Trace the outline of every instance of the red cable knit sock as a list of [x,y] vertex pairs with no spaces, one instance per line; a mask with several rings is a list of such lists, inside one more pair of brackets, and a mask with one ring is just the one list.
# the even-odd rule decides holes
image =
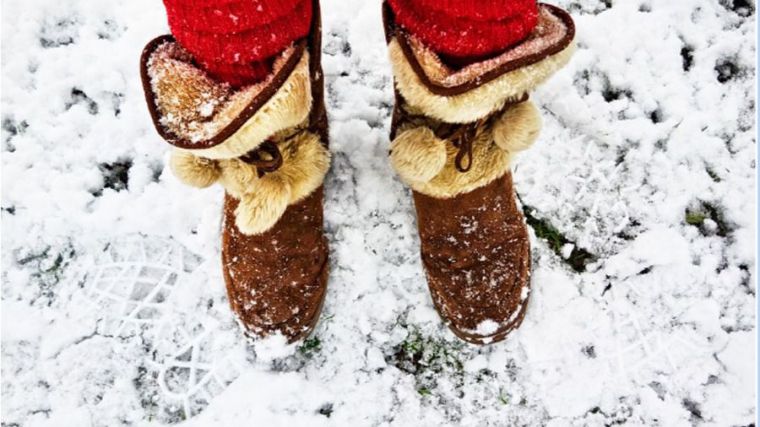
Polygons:
[[200,66],[213,77],[237,87],[254,83],[263,79],[270,73],[274,58],[293,42],[309,34],[312,14],[312,0],[164,0],[171,32],[179,43],[192,54]]
[[396,22],[418,38],[451,65],[463,65],[487,58],[505,50],[526,38],[538,23],[538,12],[536,0],[388,0],[394,13]]

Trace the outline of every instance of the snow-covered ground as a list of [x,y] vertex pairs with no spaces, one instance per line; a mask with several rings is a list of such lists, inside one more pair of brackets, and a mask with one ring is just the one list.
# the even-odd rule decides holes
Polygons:
[[415,220],[409,193],[390,170],[387,154],[392,89],[377,0],[324,0],[324,49],[334,162],[327,180],[326,222],[331,246],[331,278],[324,312],[314,336],[297,347],[274,342],[246,343],[228,310],[219,263],[220,189],[196,190],[182,186],[164,166],[168,151],[149,121],[137,72],[139,52],[148,40],[168,30],[159,0],[2,0],[2,426],[228,425],[465,426],[544,425],[750,425],[755,413],[755,108],[755,11],[747,0],[557,0],[577,18],[579,50],[572,63],[533,96],[544,112],[545,128],[537,145],[515,165],[518,194],[530,217],[534,259],[534,293],[524,325],[504,343],[482,348],[461,344],[441,323],[432,307],[419,260]]

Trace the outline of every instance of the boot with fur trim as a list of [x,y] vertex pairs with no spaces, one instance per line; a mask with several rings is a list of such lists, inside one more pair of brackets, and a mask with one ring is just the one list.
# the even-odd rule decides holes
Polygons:
[[541,125],[540,114],[528,98],[528,93],[566,63],[573,52],[574,24],[569,15],[561,9],[543,4],[538,6],[538,24],[527,38],[497,56],[456,69],[451,68],[418,39],[396,24],[392,8],[386,3],[384,7],[385,28],[395,80],[396,98],[391,134],[391,162],[401,179],[412,188],[421,240],[421,254],[434,304],[444,321],[459,338],[475,344],[486,344],[502,340],[523,321],[530,291],[531,260],[528,233],[524,218],[516,203],[510,169],[510,160],[517,152],[527,149],[537,138]]
[[282,334],[291,342],[303,338],[312,331],[318,319],[326,292],[328,247],[323,231],[323,180],[330,163],[320,55],[321,43],[319,3],[315,0],[311,35],[293,44],[275,59],[272,73],[259,83],[237,88],[214,80],[196,66],[191,55],[170,36],[159,37],[146,45],[141,62],[141,73],[149,110],[159,134],[174,147],[169,166],[178,178],[189,185],[202,188],[219,182],[225,189],[222,253],[223,268],[230,304],[248,333],[255,336]]

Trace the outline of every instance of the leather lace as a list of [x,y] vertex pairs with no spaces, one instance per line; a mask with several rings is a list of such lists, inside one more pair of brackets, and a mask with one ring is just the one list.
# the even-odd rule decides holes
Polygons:
[[[499,117],[508,109],[529,99],[529,95],[526,93],[516,101],[508,102],[500,109],[474,122],[461,125],[450,125],[441,123],[434,131],[439,138],[450,141],[458,150],[454,160],[454,164],[457,171],[461,173],[465,173],[469,171],[473,164],[473,145],[475,138],[479,135],[492,119]],[[410,119],[420,119],[425,120],[426,116],[416,115],[406,115]]]
[[255,167],[260,178],[267,173],[275,172],[277,170],[282,166],[283,160],[282,156],[276,144],[270,141],[266,141],[255,149],[240,157],[240,160]]
[[[455,167],[459,172],[464,173],[468,172],[471,168],[473,163],[472,152],[472,145],[475,139],[478,134],[478,130],[486,123],[487,119],[486,117],[475,122],[460,126],[448,135],[443,137],[451,142],[458,150],[454,160]],[[467,162],[465,167],[463,164],[465,158]]]

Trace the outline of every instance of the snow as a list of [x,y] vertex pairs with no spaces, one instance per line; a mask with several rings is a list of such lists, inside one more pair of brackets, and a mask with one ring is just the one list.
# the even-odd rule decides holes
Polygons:
[[[755,11],[729,7],[732,1],[557,1],[576,18],[579,48],[570,65],[531,96],[543,111],[544,129],[536,145],[516,160],[515,181],[522,204],[564,238],[559,243],[532,221],[533,283],[525,323],[504,342],[481,348],[463,344],[441,323],[432,305],[418,253],[419,243],[410,192],[395,177],[386,158],[393,92],[378,2],[324,0],[324,60],[333,162],[326,184],[325,221],[331,248],[330,282],[323,315],[311,339],[288,347],[276,339],[248,343],[228,309],[219,260],[221,188],[198,190],[182,186],[165,167],[169,150],[152,128],[136,67],[144,43],[168,30],[160,1],[2,1],[2,422],[8,426],[219,425],[492,425],[748,425],[754,421],[756,257],[755,252]],[[593,257],[579,272],[570,264],[581,248]]]
[[486,319],[478,324],[474,332],[480,335],[489,335],[494,334],[498,330],[500,325],[496,322],[490,319]]

